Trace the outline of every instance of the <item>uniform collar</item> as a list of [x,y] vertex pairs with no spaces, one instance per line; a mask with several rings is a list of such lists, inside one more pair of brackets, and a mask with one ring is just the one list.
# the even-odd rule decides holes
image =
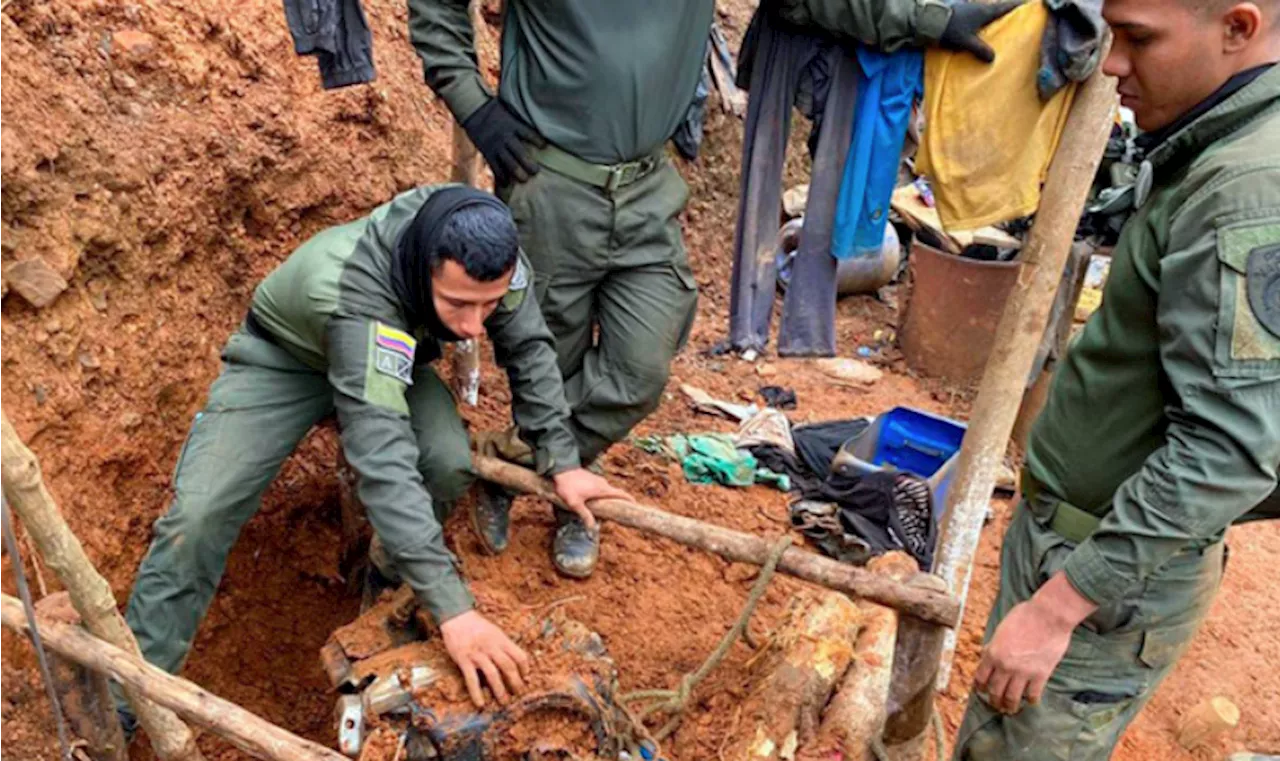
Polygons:
[[1280,68],[1271,62],[1236,74],[1214,93],[1167,127],[1144,135],[1140,143],[1147,152],[1146,163],[1150,164],[1155,175],[1165,175],[1191,160],[1205,149],[1247,123],[1254,117],[1280,103]]

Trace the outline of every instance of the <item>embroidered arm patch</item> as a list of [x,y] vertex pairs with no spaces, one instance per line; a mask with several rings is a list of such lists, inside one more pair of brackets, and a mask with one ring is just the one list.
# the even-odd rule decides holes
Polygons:
[[1256,247],[1250,252],[1246,264],[1248,302],[1257,321],[1275,337],[1280,339],[1280,243]]
[[407,385],[412,385],[412,378],[416,342],[409,334],[378,321],[374,333],[374,368],[378,372],[396,379]]

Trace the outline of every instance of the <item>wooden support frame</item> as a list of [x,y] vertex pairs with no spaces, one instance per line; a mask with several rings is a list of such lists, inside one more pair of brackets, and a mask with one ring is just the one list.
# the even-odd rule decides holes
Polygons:
[[[971,581],[973,560],[995,481],[1023,396],[1025,382],[1046,327],[1082,209],[1109,136],[1116,102],[1114,80],[1098,70],[1077,88],[1061,139],[1047,176],[1038,213],[1024,250],[1018,282],[1006,305],[993,342],[1001,350],[992,353],[983,376],[958,458],[954,479],[947,494],[935,570],[963,605]],[[948,632],[939,673],[942,687],[947,684],[956,641],[954,631]]]
[[[110,585],[98,574],[77,538],[67,525],[56,503],[44,484],[38,459],[20,439],[5,415],[0,414],[0,469],[2,473],[4,495],[34,541],[47,567],[53,570],[68,591],[72,603],[87,629],[95,636],[128,653],[138,654],[138,644],[117,608]],[[154,703],[130,687],[125,687],[125,694],[153,745],[161,761],[204,761],[192,733],[173,712]]]
[[[153,704],[223,737],[245,752],[265,761],[349,761],[346,757],[311,741],[301,738],[231,702],[219,697],[184,679],[172,675],[142,660],[140,656],[117,647],[95,637],[83,629],[37,613],[39,629],[47,645],[58,654],[85,667],[111,676],[133,693],[144,697]],[[0,619],[5,627],[26,633],[29,623],[19,601],[7,595],[0,595]]]

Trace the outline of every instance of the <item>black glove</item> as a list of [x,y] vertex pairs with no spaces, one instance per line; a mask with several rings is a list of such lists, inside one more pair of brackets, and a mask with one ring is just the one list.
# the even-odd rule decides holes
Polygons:
[[952,5],[952,15],[939,40],[939,45],[947,49],[970,52],[983,63],[992,63],[995,59],[995,51],[978,37],[978,32],[992,22],[1008,13],[1023,3],[1017,1],[992,3],[970,2],[961,2]]
[[494,172],[496,185],[500,187],[516,182],[525,182],[539,170],[539,165],[529,154],[527,143],[540,148],[546,144],[542,137],[496,98],[492,98],[462,122],[461,126]]

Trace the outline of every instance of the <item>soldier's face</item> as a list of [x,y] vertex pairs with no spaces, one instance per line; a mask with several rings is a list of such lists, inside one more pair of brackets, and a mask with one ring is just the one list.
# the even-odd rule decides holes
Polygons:
[[[1139,128],[1149,131],[1166,126],[1210,95],[1235,73],[1247,68],[1241,54],[1258,31],[1261,13],[1253,2],[1232,3],[1224,0],[1104,0],[1103,15],[1114,34],[1112,48],[1103,66],[1104,73],[1117,77],[1121,104],[1133,110]],[[1255,18],[1253,29],[1248,27],[1250,18]]]
[[515,268],[493,282],[483,282],[471,278],[462,266],[454,261],[446,259],[432,275],[432,285],[434,305],[438,316],[446,327],[463,339],[481,338],[485,333],[484,321],[493,313],[508,290]]

